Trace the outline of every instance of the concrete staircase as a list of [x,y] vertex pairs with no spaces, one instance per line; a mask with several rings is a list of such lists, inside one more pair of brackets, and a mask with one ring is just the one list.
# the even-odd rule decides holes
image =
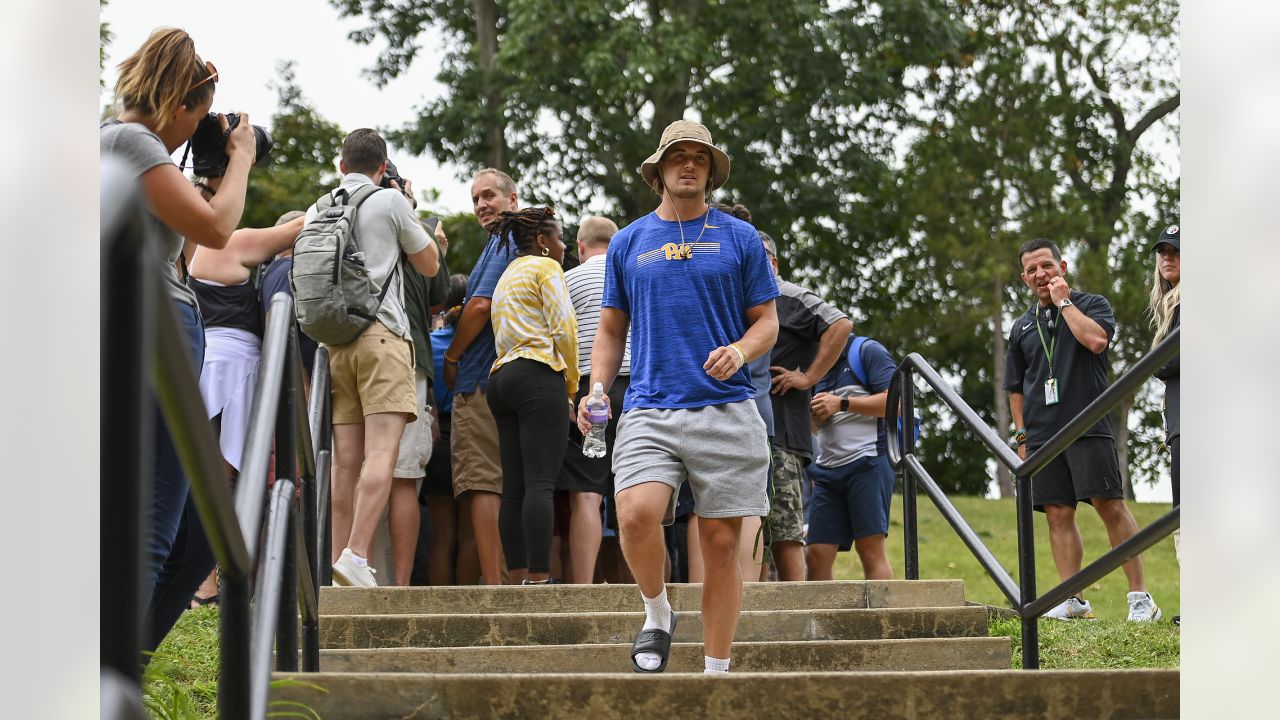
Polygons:
[[1010,671],[1010,640],[987,637],[987,609],[966,605],[960,581],[747,583],[733,653],[733,672],[725,677],[702,676],[700,585],[669,585],[669,596],[680,620],[666,674],[640,675],[630,672],[629,642],[644,620],[635,585],[407,588],[323,588],[321,673],[287,675],[304,683],[274,688],[273,699],[305,703],[323,718],[584,718],[751,717],[819,719],[828,717],[921,718],[1160,718],[1178,716],[1177,671]]

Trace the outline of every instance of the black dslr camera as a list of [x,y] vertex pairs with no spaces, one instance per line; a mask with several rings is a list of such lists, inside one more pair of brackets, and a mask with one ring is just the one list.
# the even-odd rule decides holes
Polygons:
[[416,200],[411,196],[406,188],[406,179],[399,175],[397,167],[389,158],[386,162],[386,168],[379,184],[384,188],[392,188],[392,181],[397,183],[401,192],[406,196],[412,206],[416,206]]
[[[225,174],[229,159],[226,153],[226,145],[227,137],[240,121],[240,116],[236,113],[227,113],[228,128],[225,133],[221,129],[217,114],[210,113],[200,121],[190,141],[192,155],[193,173],[198,177],[219,177]],[[264,127],[252,125],[256,141],[256,155],[255,166],[263,167],[270,163],[270,153],[274,145],[271,135]]]

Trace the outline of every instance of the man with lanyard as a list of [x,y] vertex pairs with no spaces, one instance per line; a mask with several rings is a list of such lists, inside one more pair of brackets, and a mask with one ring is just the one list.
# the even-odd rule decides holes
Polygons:
[[[631,330],[631,376],[612,460],[622,549],[642,595],[647,617],[631,648],[632,666],[636,672],[663,672],[676,624],[663,579],[666,554],[661,526],[673,524],[677,491],[686,480],[690,483],[698,516],[705,575],[702,597],[704,673],[727,673],[740,608],[742,581],[737,555],[743,517],[768,514],[765,480],[770,460],[765,427],[754,401],[755,390],[745,366],[775,344],[778,326],[774,299],[779,295],[760,237],[752,226],[707,205],[708,194],[727,180],[731,163],[703,125],[681,119],[664,129],[658,148],[641,166],[641,176],[662,198],[657,209],[621,230],[610,243],[599,323],[592,350],[590,383],[609,389],[621,365],[629,325]],[[591,425],[585,398],[579,404],[578,425],[585,435]]]
[[[1101,394],[1109,384],[1107,350],[1115,331],[1114,313],[1108,300],[1099,295],[1070,290],[1066,280],[1067,265],[1055,243],[1044,238],[1025,242],[1019,253],[1021,277],[1038,301],[1013,323],[1008,342],[1006,358],[1006,388],[1010,393],[1010,410],[1016,429],[1010,443],[1023,459],[1040,447]],[[1105,416],[1032,478],[1034,508],[1046,514],[1054,560],[1063,581],[1080,571],[1084,547],[1074,515],[1077,502],[1091,503],[1105,525],[1113,548],[1139,530],[1123,499],[1123,489],[1110,421]],[[1162,614],[1145,588],[1142,559],[1139,555],[1124,565],[1130,588],[1128,595],[1129,621],[1156,621]],[[1051,609],[1045,617],[1062,620],[1095,618],[1082,592]]]

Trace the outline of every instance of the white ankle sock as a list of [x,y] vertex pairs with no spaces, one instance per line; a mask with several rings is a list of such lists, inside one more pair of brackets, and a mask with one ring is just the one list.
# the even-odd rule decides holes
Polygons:
[[368,563],[367,559],[358,555],[352,550],[351,556],[356,565],[360,567],[367,567]]
[[730,658],[722,659],[714,658],[709,656],[704,656],[704,674],[725,674],[729,672]]
[[[662,591],[655,598],[649,598],[642,595],[646,612],[646,621],[642,629],[659,629],[670,632],[672,610],[669,603],[665,586]],[[636,663],[645,670],[655,670],[660,666],[662,661],[659,655],[647,652],[636,655]]]

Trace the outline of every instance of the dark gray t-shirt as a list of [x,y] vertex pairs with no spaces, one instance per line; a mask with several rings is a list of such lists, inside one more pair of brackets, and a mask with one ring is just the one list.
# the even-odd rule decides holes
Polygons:
[[[1027,434],[1027,451],[1033,451],[1046,442],[1109,386],[1109,356],[1107,350],[1095,355],[1077,341],[1056,307],[1041,307],[1038,303],[1016,320],[1010,332],[1006,356],[1006,390],[1023,394],[1023,419]],[[1072,291],[1069,298],[1079,310],[1102,327],[1110,342],[1115,336],[1115,316],[1109,301],[1101,295]],[[1046,405],[1044,383],[1051,376],[1045,348],[1053,347],[1054,375],[1058,385],[1059,403]],[[1105,416],[1081,436],[1086,437],[1113,437],[1109,417]]]
[[[124,160],[131,168],[135,179],[157,166],[165,164],[174,164],[162,141],[143,125],[136,123],[123,123],[117,120],[110,120],[100,125],[100,152],[103,156],[112,155]],[[146,219],[156,237],[162,238],[159,250],[164,261],[163,273],[169,295],[173,299],[193,306],[197,304],[194,294],[179,277],[176,266],[183,249],[183,238],[153,215],[144,198]]]

